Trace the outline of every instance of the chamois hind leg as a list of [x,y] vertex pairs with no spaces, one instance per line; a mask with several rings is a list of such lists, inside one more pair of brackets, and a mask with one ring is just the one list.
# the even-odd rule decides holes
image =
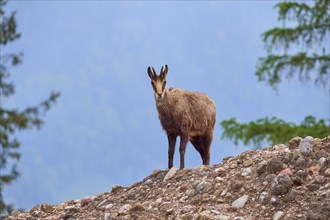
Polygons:
[[190,140],[190,141],[194,147],[199,153],[202,159],[203,159],[204,155],[204,152],[202,142],[201,136],[193,136],[195,137],[191,137]]
[[205,165],[209,165],[210,163],[210,148],[212,141],[213,137],[213,133],[214,132],[210,131],[204,134],[202,138],[204,147],[203,164]]

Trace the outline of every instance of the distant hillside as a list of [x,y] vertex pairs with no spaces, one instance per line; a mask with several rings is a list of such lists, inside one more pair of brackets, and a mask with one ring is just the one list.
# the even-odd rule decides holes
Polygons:
[[37,205],[32,209],[24,212],[16,211],[3,219],[44,219],[48,220],[63,219],[67,220],[80,219],[175,219],[188,220],[192,219],[201,220],[240,220],[271,219],[275,220],[284,219],[303,219],[314,220],[329,219],[330,215],[330,136],[323,139],[315,139],[308,137],[302,139],[298,137],[291,140],[287,146],[281,144],[259,150],[247,151],[236,157],[226,157],[221,164],[217,164],[210,167],[202,166],[191,169],[177,170],[176,166],[169,170],[156,170],[142,180],[128,187],[114,185],[111,192],[107,192],[100,195],[91,196],[78,200],[67,201],[59,205],[51,205],[45,204]]

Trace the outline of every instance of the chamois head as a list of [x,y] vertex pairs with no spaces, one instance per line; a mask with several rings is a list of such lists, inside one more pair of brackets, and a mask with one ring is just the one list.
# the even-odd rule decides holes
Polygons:
[[153,67],[148,67],[148,69],[147,71],[149,76],[151,80],[151,82],[154,92],[155,98],[158,100],[160,100],[164,98],[166,82],[166,76],[168,71],[168,67],[166,64],[164,69],[163,65],[160,71],[160,74],[158,75]]

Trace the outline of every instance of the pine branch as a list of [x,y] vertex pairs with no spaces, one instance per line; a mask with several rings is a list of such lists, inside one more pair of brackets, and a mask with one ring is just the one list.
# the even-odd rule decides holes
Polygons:
[[330,31],[330,24],[309,24],[307,25],[302,25],[292,28],[281,28],[277,27],[267,31],[262,34],[262,39],[265,43],[267,50],[270,51],[275,48],[283,48],[285,51],[290,48],[290,46],[297,44],[299,45],[303,45],[308,48],[315,47],[324,43],[327,31]]
[[295,124],[290,122],[286,122],[283,120],[275,117],[269,118],[268,117],[260,119],[247,123],[242,123],[237,122],[235,118],[230,118],[232,119],[222,121],[221,125],[224,130],[222,135],[222,139],[228,139],[232,140],[236,144],[241,141],[244,145],[252,144],[257,148],[261,147],[262,141],[266,141],[273,145],[280,143],[286,143],[292,138],[296,136],[304,137],[309,135],[315,137],[321,138],[329,135],[330,131],[330,126],[326,124],[326,120],[322,119],[318,120],[318,122],[314,116],[307,116],[299,126]]
[[327,75],[330,71],[330,56],[324,55],[320,56],[316,54],[309,56],[305,53],[301,52],[295,55],[291,56],[286,54],[281,56],[277,55],[270,55],[265,58],[259,58],[257,65],[257,69],[256,74],[259,81],[265,81],[274,88],[280,83],[284,74],[287,79],[294,77],[294,74],[299,75],[300,81],[306,81],[312,78],[311,74],[314,69],[318,74],[313,77],[316,85],[321,85],[325,86],[327,82]]

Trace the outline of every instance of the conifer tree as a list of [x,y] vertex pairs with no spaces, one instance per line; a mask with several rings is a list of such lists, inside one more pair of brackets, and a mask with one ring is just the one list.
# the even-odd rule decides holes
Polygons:
[[[285,79],[294,79],[303,82],[313,81],[316,86],[329,87],[330,72],[330,0],[315,0],[314,2],[290,1],[280,2],[274,6],[278,11],[278,20],[282,23],[282,27],[276,27],[267,31],[262,34],[262,39],[265,45],[267,52],[267,56],[259,58],[256,68],[256,75],[259,81],[265,82],[276,90],[279,83]],[[221,125],[224,130],[222,137],[234,140],[236,145],[240,140],[245,144],[253,144],[257,146],[266,141],[272,144],[288,142],[293,136],[302,136],[311,135],[315,137],[324,137],[330,134],[329,119],[316,119],[313,115],[308,115],[299,125],[274,117],[268,117],[247,123],[238,123],[235,118],[222,121]]]
[[0,60],[1,58],[0,67],[0,143],[1,147],[0,156],[0,214],[10,213],[13,208],[13,204],[7,204],[3,195],[4,187],[10,184],[19,177],[19,173],[17,169],[17,164],[21,155],[18,150],[21,144],[19,140],[15,136],[16,132],[36,128],[40,128],[43,123],[41,116],[45,111],[49,110],[59,96],[59,93],[52,93],[49,98],[41,102],[38,106],[27,107],[23,109],[14,108],[10,109],[5,106],[4,100],[7,99],[15,93],[15,86],[10,77],[9,68],[17,66],[22,63],[22,53],[9,53],[3,54],[3,50],[6,45],[10,44],[19,39],[21,35],[17,30],[17,26],[14,12],[9,16],[6,15],[4,8],[7,3],[7,0],[0,0],[0,15],[1,19],[0,24],[0,45],[1,49]]

